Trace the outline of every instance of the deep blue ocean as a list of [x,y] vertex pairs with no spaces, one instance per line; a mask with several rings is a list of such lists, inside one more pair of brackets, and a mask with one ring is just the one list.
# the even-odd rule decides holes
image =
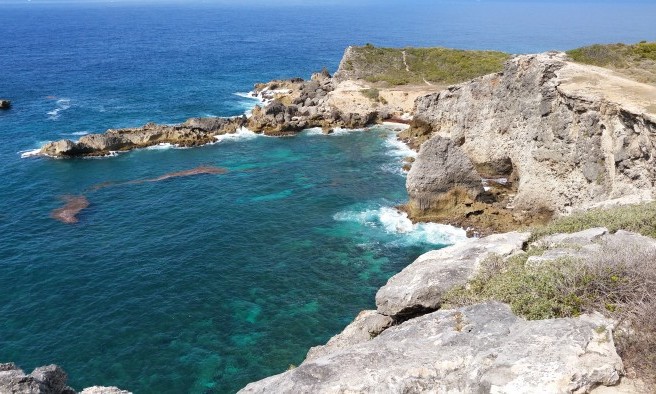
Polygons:
[[[150,122],[173,123],[197,116],[225,116],[241,114],[256,103],[237,94],[248,92],[257,81],[309,75],[325,66],[334,72],[345,47],[352,44],[435,46],[501,50],[518,53],[571,48],[598,42],[656,40],[656,6],[645,3],[545,2],[386,2],[340,5],[219,5],[210,3],[152,4],[117,3],[65,4],[32,1],[19,4],[0,3],[0,97],[12,98],[14,106],[0,116],[0,362],[13,361],[26,370],[56,362],[70,374],[70,384],[77,389],[92,385],[114,385],[139,393],[232,393],[248,383],[300,363],[309,347],[323,343],[343,328],[362,309],[374,308],[374,292],[391,276],[426,251],[460,240],[463,232],[438,225],[413,226],[391,208],[406,200],[401,161],[408,152],[394,142],[394,130],[382,127],[325,136],[311,130],[283,140],[247,134],[200,148],[142,150],[103,159],[69,160],[21,158],[21,152],[35,149],[46,141]],[[229,172],[94,189],[95,184],[151,178],[203,165],[225,167]],[[90,203],[77,224],[64,224],[49,217],[67,195],[85,195]]]

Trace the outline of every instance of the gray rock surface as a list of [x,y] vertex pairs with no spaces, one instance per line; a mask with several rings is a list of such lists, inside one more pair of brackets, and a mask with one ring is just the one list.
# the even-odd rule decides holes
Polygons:
[[421,146],[420,153],[409,171],[406,183],[409,196],[423,209],[429,208],[432,199],[438,199],[446,193],[457,187],[464,189],[473,200],[483,191],[482,179],[475,169],[472,163],[459,146],[452,139],[435,136]]
[[326,345],[313,347],[309,350],[304,363],[330,353],[337,349],[344,348],[360,343],[368,341],[375,337],[395,323],[391,317],[380,314],[375,311],[367,310],[369,311],[363,311],[339,334],[330,339]]
[[67,379],[66,373],[58,366],[52,365],[36,368],[31,374],[27,375],[13,363],[8,363],[4,364],[0,364],[0,393],[25,394],[72,394],[76,393],[66,385]]
[[482,261],[491,253],[506,256],[521,251],[523,246],[529,238],[530,233],[513,233],[497,234],[478,239],[471,239],[463,243],[426,253],[419,257],[414,262],[392,277],[376,294],[376,302],[378,313],[403,319],[419,314],[438,309],[442,301],[442,295],[454,287],[465,285],[475,274]]
[[217,136],[234,133],[247,122],[244,116],[233,118],[192,118],[179,125],[161,125],[150,123],[138,128],[116,129],[110,129],[101,134],[91,134],[83,136],[76,142],[68,140],[61,140],[48,143],[41,148],[41,155],[56,157],[92,156],[106,155],[113,151],[120,151],[141,148],[166,143],[182,146],[196,146],[214,142]]
[[[606,69],[569,62],[561,52],[518,56],[507,62],[503,72],[482,77],[416,100],[415,123],[422,133],[451,139],[457,142],[476,168],[494,168],[494,163],[510,162],[519,179],[517,192],[511,206],[521,209],[543,208],[562,213],[608,200],[632,196],[642,199],[653,199],[656,180],[656,115],[653,104],[656,100],[656,87],[632,81]],[[415,193],[422,191],[409,182],[408,189]],[[440,171],[436,166],[431,171]]]
[[[75,394],[76,392],[71,388],[67,386],[68,375],[57,365],[51,365],[37,368],[29,375],[12,363],[0,363],[0,394]],[[114,387],[94,387],[86,389],[81,393],[90,394],[132,394],[127,391],[121,390]]]
[[526,321],[513,315],[507,305],[496,303],[486,303],[453,310],[437,311],[389,328],[374,339],[345,348],[337,348],[292,370],[248,385],[240,392],[245,393],[409,393],[420,392],[449,393],[560,393],[585,392],[598,385],[613,385],[619,382],[623,366],[615,350],[610,329],[612,324],[599,315],[586,315],[579,318],[536,321]]

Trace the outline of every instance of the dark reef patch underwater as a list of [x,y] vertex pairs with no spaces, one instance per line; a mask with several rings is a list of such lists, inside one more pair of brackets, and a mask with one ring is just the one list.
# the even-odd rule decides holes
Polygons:
[[[101,159],[73,160],[21,159],[21,152],[36,149],[46,141],[150,122],[177,123],[194,116],[238,116],[255,103],[235,92],[248,92],[254,83],[277,78],[309,75],[325,66],[334,71],[346,45],[370,42],[383,46],[437,46],[501,50],[514,53],[574,48],[589,43],[653,39],[654,5],[642,4],[640,10],[626,4],[555,3],[551,4],[412,2],[401,5],[262,7],[208,5],[52,4],[36,3],[0,5],[0,96],[12,99],[12,107],[0,113],[0,362],[13,361],[27,370],[50,363],[60,364],[70,375],[71,386],[114,385],[139,393],[234,392],[249,382],[281,371],[301,361],[309,347],[322,343],[343,328],[362,309],[373,307],[375,290],[422,252],[462,238],[463,232],[435,224],[414,226],[391,207],[406,200],[401,160],[408,153],[394,143],[393,132],[384,128],[322,135],[309,130],[294,138],[275,139],[244,133],[210,146],[185,150],[163,146]],[[59,196],[71,195],[66,218],[79,220],[72,226],[53,220],[48,214],[63,207]],[[205,175],[187,171],[202,168]]]

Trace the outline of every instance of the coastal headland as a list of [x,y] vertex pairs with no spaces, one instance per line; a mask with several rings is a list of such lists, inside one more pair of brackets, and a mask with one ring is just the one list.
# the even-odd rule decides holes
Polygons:
[[[635,393],[654,392],[656,376],[656,206],[653,201],[656,181],[656,73],[656,44],[644,42],[632,45],[587,47],[571,51],[512,56],[497,52],[404,48],[348,47],[334,77],[324,70],[307,81],[296,79],[258,84],[252,93],[263,101],[248,117],[191,119],[175,127],[154,124],[48,143],[40,154],[59,158],[102,155],[164,143],[193,146],[214,142],[218,136],[238,132],[242,127],[271,136],[288,136],[313,126],[330,133],[333,128],[360,128],[390,119],[410,124],[398,137],[418,151],[407,177],[408,202],[402,208],[414,221],[434,221],[466,227],[474,237],[463,243],[428,252],[394,276],[376,293],[376,310],[363,311],[345,329],[323,345],[310,349],[304,362],[280,374],[249,384],[241,392],[364,392]],[[85,201],[72,198],[62,217],[73,221]],[[14,383],[17,367],[0,369],[0,388]],[[142,181],[154,181],[193,174],[184,171]]]

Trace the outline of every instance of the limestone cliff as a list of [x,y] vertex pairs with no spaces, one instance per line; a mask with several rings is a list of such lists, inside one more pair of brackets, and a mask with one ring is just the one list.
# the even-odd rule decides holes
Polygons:
[[[632,81],[607,69],[573,63],[561,52],[518,56],[507,62],[502,72],[485,76],[417,99],[414,125],[404,136],[407,141],[417,146],[429,138],[447,138],[457,144],[483,178],[514,180],[514,189],[507,203],[508,207],[520,210],[535,210],[541,208],[559,213],[564,213],[614,199],[632,197],[636,200],[653,199],[656,175],[656,87]],[[410,171],[407,186],[413,206],[424,209],[443,196],[436,186],[421,182],[417,172],[438,171],[444,161],[426,157],[435,153],[430,149],[423,149],[416,160],[424,164]]]

